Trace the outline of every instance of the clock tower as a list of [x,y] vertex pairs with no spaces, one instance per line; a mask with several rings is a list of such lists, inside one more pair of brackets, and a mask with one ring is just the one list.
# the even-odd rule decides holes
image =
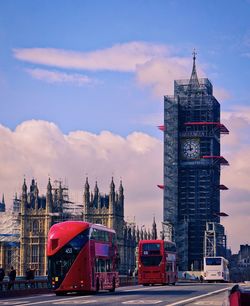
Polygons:
[[196,55],[194,51],[193,56],[193,67],[190,79],[186,80],[174,80],[174,96],[164,96],[164,103],[164,212],[164,222],[169,228],[170,238],[176,242],[179,254],[180,270],[201,270],[204,251],[204,236],[207,222],[213,222],[220,223],[220,178],[221,166],[229,164],[220,153],[220,134],[228,134],[226,127],[220,123],[220,104],[213,95],[213,86],[207,78],[198,78],[196,70]]

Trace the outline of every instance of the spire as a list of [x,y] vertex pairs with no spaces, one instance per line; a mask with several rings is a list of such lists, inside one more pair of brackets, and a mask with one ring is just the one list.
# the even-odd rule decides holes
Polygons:
[[122,183],[122,180],[120,180],[119,193],[121,195],[123,195],[123,191],[124,191]]
[[50,178],[49,178],[47,186],[46,202],[46,209],[47,213],[51,213],[53,209],[53,201],[52,188],[50,180]]
[[33,208],[38,209],[39,208],[38,205],[38,200],[39,202],[38,197],[39,192],[38,188],[37,183],[36,181],[34,189],[35,203],[35,207]]
[[86,177],[85,187],[85,191],[89,191],[89,186],[90,188],[88,181],[88,177]]
[[153,240],[157,239],[157,228],[155,220],[155,216],[153,219],[152,230],[152,239],[155,239]]
[[99,193],[98,184],[97,186],[97,181],[95,182],[94,193],[95,195]]
[[110,210],[111,212],[114,207],[113,206],[115,203],[115,185],[113,180],[113,176],[111,182],[110,187],[109,202],[110,208]]
[[47,186],[47,193],[51,193],[52,192],[52,188],[50,180],[50,178],[49,178]]
[[110,187],[110,191],[113,192],[114,192],[115,188],[115,183],[114,185],[113,176],[111,182]]
[[24,195],[25,194],[27,193],[27,189],[26,180],[24,177],[24,182],[22,187],[22,191]]
[[90,194],[89,189],[90,187],[88,181],[88,177],[86,177],[86,180],[84,188],[84,204],[87,205],[89,204],[90,198]]
[[22,188],[21,206],[21,213],[23,216],[26,212],[27,206],[27,187],[25,177],[24,180]]
[[190,85],[193,87],[199,87],[199,83],[197,74],[196,69],[196,63],[195,63],[197,52],[196,54],[195,50],[194,48],[193,55],[193,66],[191,75],[190,79],[189,84]]

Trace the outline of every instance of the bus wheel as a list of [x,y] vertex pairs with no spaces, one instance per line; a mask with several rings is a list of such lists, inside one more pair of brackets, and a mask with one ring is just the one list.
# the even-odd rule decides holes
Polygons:
[[175,286],[177,284],[174,282],[171,284]]
[[55,291],[56,296],[62,296],[66,295],[66,292],[60,291],[56,292]]
[[99,280],[97,277],[96,284],[96,293],[98,293],[100,289],[100,285]]
[[149,284],[141,284],[144,286],[149,286]]
[[112,288],[108,290],[111,292],[115,292],[116,287],[116,283],[115,278],[113,278],[112,283]]

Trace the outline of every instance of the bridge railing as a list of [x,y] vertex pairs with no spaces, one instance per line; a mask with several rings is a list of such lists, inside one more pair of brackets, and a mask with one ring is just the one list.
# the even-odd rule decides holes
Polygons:
[[[32,280],[26,280],[22,278],[18,279],[17,278],[14,282],[10,282],[7,280],[0,282],[0,297],[15,296],[38,293],[45,293],[51,291],[48,287],[48,282],[46,277],[42,277]],[[130,286],[137,285],[138,281],[136,277],[129,276],[123,275],[125,276],[121,275],[119,277],[120,282],[120,286]]]
[[6,296],[21,295],[25,294],[29,292],[30,294],[35,293],[49,292],[48,291],[48,283],[46,278],[44,279],[26,280],[18,279],[13,282],[10,282],[6,280],[0,282],[0,297]]

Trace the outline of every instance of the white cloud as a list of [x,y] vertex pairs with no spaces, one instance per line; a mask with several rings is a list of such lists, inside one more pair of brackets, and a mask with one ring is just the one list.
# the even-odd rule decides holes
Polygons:
[[231,95],[229,91],[223,88],[216,88],[215,86],[214,91],[214,95],[218,100],[219,102],[225,100],[230,99],[231,97]]
[[15,49],[13,50],[15,58],[24,61],[32,63],[56,67],[77,69],[86,70],[102,70],[123,71],[128,72],[135,71],[137,65],[145,63],[155,57],[163,56],[167,54],[169,49],[167,46],[142,42],[128,42],[130,43],[116,44],[109,48],[88,52],[83,52],[69,51],[57,49],[45,48],[37,48]]
[[134,132],[125,138],[107,131],[103,131],[98,135],[84,131],[74,131],[65,136],[54,123],[32,120],[21,123],[13,132],[4,126],[0,126],[0,134],[1,144],[5,149],[0,151],[0,169],[1,193],[4,192],[8,206],[15,192],[20,193],[24,175],[26,176],[28,183],[34,177],[38,182],[40,193],[44,193],[49,176],[53,179],[67,179],[71,196],[74,201],[82,202],[83,190],[86,173],[88,175],[92,191],[97,178],[100,191],[104,193],[109,193],[109,184],[113,175],[117,189],[121,177],[125,191],[125,215],[130,216],[135,216],[138,223],[151,225],[153,213],[160,222],[162,218],[162,191],[155,186],[162,182],[162,142],[144,133]]
[[233,247],[234,252],[238,251],[239,247],[239,244],[250,243],[249,237],[250,195],[250,186],[249,182],[250,174],[250,166],[249,162],[250,150],[250,141],[249,137],[250,125],[250,107],[242,106],[238,106],[237,108],[229,112],[222,112],[222,121],[230,131],[230,135],[222,137],[222,154],[229,162],[231,166],[222,168],[222,174],[221,183],[229,187],[229,190],[222,192],[221,210],[229,214],[229,217],[222,219],[227,231],[229,244]]
[[53,71],[37,68],[34,69],[26,69],[26,70],[32,77],[36,79],[45,81],[49,83],[70,83],[79,86],[81,86],[95,82],[92,80],[87,76],[79,74],[75,74],[56,71]]
[[[125,138],[107,131],[103,131],[98,135],[84,131],[74,131],[65,136],[54,123],[32,120],[21,123],[14,131],[0,125],[0,137],[3,150],[0,151],[0,174],[1,188],[0,192],[4,192],[8,204],[16,191],[20,192],[24,174],[28,181],[33,177],[37,179],[40,191],[44,194],[49,174],[54,179],[67,179],[73,200],[82,202],[83,189],[86,173],[88,175],[92,190],[97,179],[101,192],[108,193],[111,177],[113,174],[117,188],[120,178],[122,178],[125,190],[125,214],[130,217],[135,216],[139,224],[151,224],[153,214],[155,214],[159,222],[162,218],[163,192],[155,186],[162,183],[162,169],[163,165],[162,154],[163,147],[161,141],[146,134],[138,132],[134,132]],[[239,114],[236,110],[222,114],[223,121],[230,131],[230,135],[222,137],[222,154],[230,161],[230,166],[222,169],[221,183],[229,187],[228,191],[222,192],[221,211],[228,213],[229,217],[223,219],[228,235],[228,243],[237,252],[240,243],[249,242],[250,184],[249,185],[250,169],[249,159],[250,153],[250,142],[249,138],[250,122],[250,108],[239,106]]]
[[[175,55],[174,47],[167,45],[135,41],[121,44],[116,44],[109,48],[97,50],[89,52],[79,52],[59,49],[43,48],[26,48],[13,50],[14,57],[19,60],[36,64],[69,69],[73,69],[95,71],[107,71],[130,72],[134,73],[137,81],[137,85],[150,87],[156,96],[161,97],[164,95],[173,93],[173,85],[175,79],[187,79],[191,76],[192,62],[191,57],[179,57]],[[54,80],[58,77],[41,71],[37,72],[30,71],[33,77],[49,80]],[[228,91],[222,88],[219,88],[215,91],[218,98],[222,100],[227,99],[231,96]],[[205,77],[204,69],[207,65],[203,63],[198,63],[197,68],[199,77]],[[58,79],[67,79],[71,77],[66,75],[65,77],[62,76]]]
[[175,79],[186,78],[191,75],[191,60],[187,58],[170,57],[168,58],[159,58],[153,59],[141,65],[137,65],[136,77],[138,84],[151,87],[155,95],[161,97],[167,94],[173,93],[173,87]]

